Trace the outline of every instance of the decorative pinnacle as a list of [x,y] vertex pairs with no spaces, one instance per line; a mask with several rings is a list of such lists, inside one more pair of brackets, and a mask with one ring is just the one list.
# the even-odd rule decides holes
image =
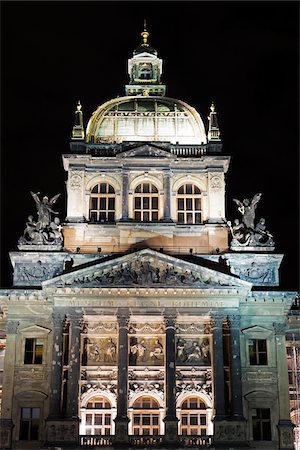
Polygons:
[[212,101],[210,108],[211,112],[215,112],[215,106],[213,102]]
[[145,46],[149,46],[148,42],[147,42],[149,35],[149,33],[146,28],[146,19],[144,19],[144,29],[142,33],[141,32],[142,39],[143,37],[143,41],[142,45]]
[[77,107],[77,111],[81,111],[82,107],[82,106],[80,102],[80,100],[78,100]]

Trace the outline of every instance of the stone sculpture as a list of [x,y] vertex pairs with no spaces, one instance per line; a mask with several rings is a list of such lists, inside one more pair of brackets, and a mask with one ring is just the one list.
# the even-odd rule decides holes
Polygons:
[[270,232],[266,228],[265,219],[261,218],[255,226],[255,212],[257,205],[261,198],[262,194],[258,193],[250,200],[246,198],[242,202],[236,199],[232,199],[238,205],[238,210],[242,216],[242,220],[235,219],[233,223],[229,220],[227,223],[230,229],[232,237],[231,249],[242,247],[252,248],[263,247],[274,248],[274,244],[273,237]]
[[38,221],[35,221],[33,216],[29,214],[23,234],[19,239],[18,244],[21,245],[40,245],[38,246],[49,245],[55,246],[57,245],[61,247],[63,240],[62,231],[61,233],[62,227],[60,224],[60,218],[51,216],[59,214],[55,210],[54,212],[53,207],[60,195],[59,193],[50,199],[46,196],[43,197],[41,201],[39,197],[40,193],[36,193],[30,192],[36,204]]

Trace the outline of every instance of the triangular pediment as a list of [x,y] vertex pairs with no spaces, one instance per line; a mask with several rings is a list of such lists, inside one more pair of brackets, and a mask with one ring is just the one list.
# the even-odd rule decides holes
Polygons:
[[193,263],[149,249],[145,249],[136,252],[104,261],[93,262],[87,267],[78,267],[70,272],[46,281],[41,284],[45,287],[77,287],[81,288],[108,287],[154,287],[209,288],[233,288],[239,287],[251,290],[252,284],[230,275]]
[[141,157],[141,158],[152,157],[169,158],[167,159],[173,158],[173,155],[167,151],[163,149],[153,145],[149,144],[143,144],[122,152],[118,154],[118,157],[122,158],[126,158]]
[[48,328],[42,327],[38,325],[34,325],[24,328],[23,327],[20,331],[23,335],[30,336],[38,337],[40,336],[47,335],[50,331]]

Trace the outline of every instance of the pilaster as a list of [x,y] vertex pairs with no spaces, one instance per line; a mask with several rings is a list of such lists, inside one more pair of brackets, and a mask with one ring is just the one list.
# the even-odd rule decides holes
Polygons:
[[166,338],[166,347],[165,370],[165,395],[166,415],[164,419],[165,427],[165,431],[164,442],[165,446],[171,447],[173,448],[178,445],[178,419],[176,415],[176,359],[175,336],[176,312],[173,308],[166,308],[164,315]]
[[51,370],[51,382],[50,397],[49,414],[49,418],[54,418],[60,416],[61,389],[62,378],[61,380],[62,373],[62,335],[64,316],[62,313],[53,312],[53,328],[52,332],[53,336],[52,359]]
[[278,390],[279,414],[279,421],[278,425],[279,437],[279,448],[282,450],[292,450],[294,446],[293,430],[294,426],[290,419],[289,385],[286,352],[286,346],[285,337],[286,327],[285,323],[274,323],[275,339],[276,350]]
[[124,445],[128,444],[128,425],[129,419],[127,415],[128,407],[128,335],[129,313],[128,308],[119,308],[117,315],[119,332],[118,345],[118,384],[117,411],[117,415],[115,419],[115,435],[112,442],[116,445]]
[[14,389],[14,366],[16,350],[16,342],[19,322],[12,320],[8,320],[6,330],[6,348],[2,388],[4,393],[1,407],[2,417],[0,424],[0,429],[1,445],[5,448],[11,448],[12,444],[12,430],[14,426],[12,414]]
[[121,220],[124,221],[128,221],[128,174],[127,172],[123,172],[122,179],[122,216]]
[[171,207],[170,200],[171,202],[170,191],[170,173],[171,172],[167,171],[163,173],[164,193],[164,221],[169,222],[171,221]]

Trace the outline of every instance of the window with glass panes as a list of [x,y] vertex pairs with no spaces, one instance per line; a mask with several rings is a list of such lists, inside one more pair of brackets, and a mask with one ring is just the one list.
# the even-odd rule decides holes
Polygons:
[[207,408],[205,402],[201,398],[195,397],[190,397],[183,402],[181,406],[180,427],[180,435],[199,435],[203,436],[207,435]]
[[112,435],[112,421],[111,404],[107,398],[103,397],[95,397],[89,401],[86,407],[86,410],[83,414],[82,421],[85,422],[85,435]]
[[251,410],[253,436],[253,440],[259,440],[271,441],[271,429],[270,408],[257,408]]
[[99,182],[92,188],[90,198],[90,221],[95,222],[115,222],[115,191],[113,187],[108,183],[104,183]]
[[155,399],[148,397],[141,397],[135,401],[133,407],[134,411],[133,414],[133,423],[132,427],[134,435],[160,435],[159,414],[159,406]]
[[192,184],[184,184],[178,189],[177,196],[177,222],[180,224],[200,224],[202,220],[201,217],[201,191],[196,185]]
[[21,408],[20,427],[19,439],[22,440],[30,440],[30,441],[39,439],[39,434],[40,412],[40,408],[24,407],[26,408]]
[[25,343],[24,365],[25,364],[42,364],[43,360],[44,339],[32,338],[26,338]]
[[158,191],[157,187],[153,184],[149,182],[145,182],[140,184],[135,188],[134,195],[134,221],[143,221],[147,222],[152,221],[159,221],[159,200]]
[[249,342],[249,359],[250,365],[266,365],[268,364],[267,359],[267,344],[266,339],[250,339]]

